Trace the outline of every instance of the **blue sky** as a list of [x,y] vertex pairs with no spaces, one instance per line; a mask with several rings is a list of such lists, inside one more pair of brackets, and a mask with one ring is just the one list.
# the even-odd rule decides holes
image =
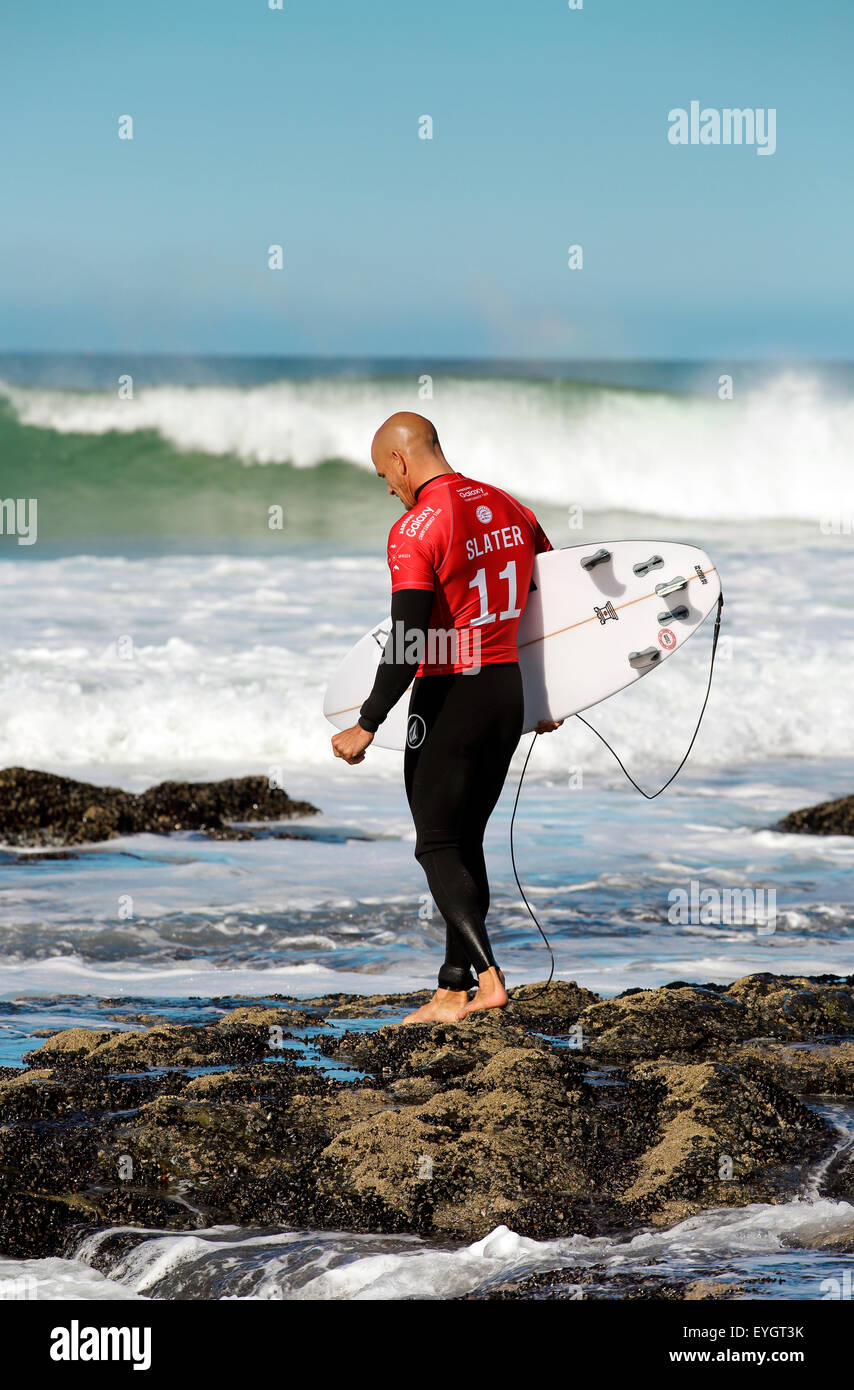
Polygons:
[[[260,0],[138,0],[137,4],[44,2],[6,8],[0,147],[5,210],[0,227],[0,349],[245,353],[574,357],[852,357],[850,90],[854,21],[850,0],[717,0],[585,0],[579,12],[562,0],[433,0],[429,5],[400,0],[285,0],[280,12]],[[694,100],[706,106],[777,108],[777,151],[763,158],[750,148],[671,146],[667,113]],[[286,248],[283,272],[266,269],[270,243]],[[584,270],[567,269],[567,246],[583,245]],[[117,139],[118,117],[134,116],[134,141]],[[434,140],[418,140],[418,117],[434,120]]]

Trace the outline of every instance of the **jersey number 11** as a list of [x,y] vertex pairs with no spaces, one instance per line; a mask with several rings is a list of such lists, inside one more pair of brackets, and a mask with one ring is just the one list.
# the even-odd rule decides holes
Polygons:
[[[471,622],[470,626],[483,625],[496,621],[496,614],[489,611],[489,607],[485,568],[480,568],[469,585],[470,590],[477,587],[480,605],[480,614]],[[516,561],[510,561],[498,577],[507,580],[508,588],[508,607],[498,615],[500,621],[514,619],[521,616],[521,610],[516,607],[517,582],[516,575]]]

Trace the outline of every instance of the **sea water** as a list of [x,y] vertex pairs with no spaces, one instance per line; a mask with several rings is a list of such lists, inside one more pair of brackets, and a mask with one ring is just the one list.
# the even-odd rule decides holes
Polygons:
[[[401,511],[369,467],[370,435],[391,409],[420,409],[435,418],[453,466],[511,489],[535,507],[556,547],[634,536],[702,544],[723,575],[724,619],[710,703],[687,769],[658,800],[641,799],[594,735],[576,720],[535,743],[513,830],[520,881],[554,949],[557,975],[605,994],[681,979],[722,983],[756,971],[846,974],[852,970],[851,839],[786,835],[775,827],[790,809],[854,792],[851,692],[854,683],[853,384],[842,368],[744,368],[732,400],[720,400],[716,364],[436,365],[432,401],[419,400],[415,365],[9,358],[0,360],[0,498],[38,498],[37,544],[0,536],[0,766],[26,766],[138,791],[163,779],[263,774],[321,810],[286,827],[299,838],[212,842],[195,833],[123,838],[54,859],[34,850],[0,849],[0,1064],[17,1065],[45,1027],[124,1025],[116,1006],[205,1021],[212,997],[422,989],[434,980],[444,933],[415,860],[398,754],[376,748],[354,769],[333,760],[320,707],[325,681],[352,642],[388,611],[384,535]],[[778,1272],[750,1296],[817,1297],[827,1267],[845,1260],[814,1248],[854,1218],[852,1207],[811,1196],[776,1208],[751,1208],[623,1242],[532,1242],[503,1230],[466,1249],[441,1249],[414,1239],[287,1232],[147,1233],[114,1261],[107,1235],[92,1236],[72,1261],[25,1261],[42,1296],[138,1294],[213,1297],[448,1297],[541,1270],[595,1264],[602,1275],[621,1266],[739,1273],[739,1250]],[[654,675],[587,714],[647,790],[666,780],[690,741],[706,689],[712,621]],[[508,845],[511,808],[529,739],[523,739],[486,840],[493,895],[489,930],[511,983],[544,978],[550,961],[513,878]],[[747,910],[679,917],[674,902],[693,888],[713,901],[733,889]],[[119,400],[116,381],[133,367],[134,400]]]

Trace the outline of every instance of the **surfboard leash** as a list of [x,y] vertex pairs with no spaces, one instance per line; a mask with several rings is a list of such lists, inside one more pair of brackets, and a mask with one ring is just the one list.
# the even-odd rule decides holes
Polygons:
[[696,726],[685,754],[674,772],[660,788],[651,793],[644,790],[630,774],[613,748],[599,731],[578,713],[574,716],[594,733],[612,754],[627,778],[642,796],[650,800],[655,799],[672,783],[681,771],[690,755],[700,728],[706,709],[711,689],[718,639],[720,630],[723,601],[722,590],[719,596],[713,634],[708,681],[703,702]]
[[549,976],[545,985],[541,987],[537,994],[541,993],[549,987],[553,979],[555,968],[555,958],[550,942],[528,900],[520,881],[516,867],[514,845],[514,826],[519,799],[525,774],[532,751],[539,734],[534,733],[525,760],[517,788],[510,824],[510,845],[511,861],[516,884],[528,912],[543,940],[549,952],[551,963]]
[[[652,793],[645,791],[633,778],[611,745],[597,729],[579,714],[574,716],[594,733],[611,753],[627,778],[640,794],[649,800],[654,799],[670,786],[681,771],[690,755],[703,720],[710,695],[723,608],[723,591],[719,595],[713,634],[708,681],[704,698],[696,726],[685,754],[674,772],[662,786]],[[514,829],[516,814],[523,782],[534,745],[539,735],[535,733],[528,750],[518,784],[510,824],[510,845],[511,861],[516,884],[528,912],[545,943],[550,955],[551,965],[548,979],[532,998],[548,989],[554,976],[555,968],[555,958],[550,942],[530,904],[519,879],[516,865],[514,847]]]

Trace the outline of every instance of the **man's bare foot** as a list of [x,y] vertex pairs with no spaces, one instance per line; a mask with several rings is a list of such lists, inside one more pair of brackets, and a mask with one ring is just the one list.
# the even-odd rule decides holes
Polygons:
[[478,989],[473,999],[465,1004],[456,1017],[461,1020],[471,1013],[488,1009],[504,1007],[508,1003],[508,998],[504,985],[503,973],[496,967],[492,967],[478,976]]
[[468,996],[466,991],[455,991],[438,988],[429,1002],[408,1015],[402,1020],[403,1024],[440,1021],[447,1022],[456,1021],[460,1016],[460,1008],[467,1003]]

